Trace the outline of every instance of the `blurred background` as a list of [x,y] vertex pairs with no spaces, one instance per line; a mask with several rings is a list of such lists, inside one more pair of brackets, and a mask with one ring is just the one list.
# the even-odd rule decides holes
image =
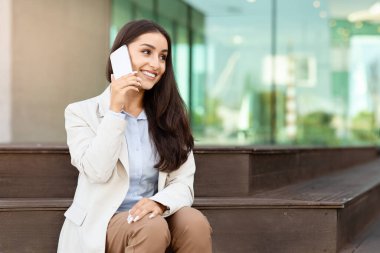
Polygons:
[[173,40],[173,56],[176,77],[181,94],[187,105],[197,145],[367,146],[380,144],[380,1],[370,0],[351,1],[343,0],[0,0],[0,143],[66,143],[63,112],[67,104],[100,94],[108,85],[105,75],[105,68],[110,46],[119,29],[129,20],[145,18],[155,20],[168,30]]

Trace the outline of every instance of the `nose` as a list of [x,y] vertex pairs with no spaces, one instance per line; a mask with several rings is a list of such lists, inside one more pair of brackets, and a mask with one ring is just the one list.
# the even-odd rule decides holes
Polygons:
[[159,56],[155,56],[157,57],[152,57],[150,61],[150,66],[155,70],[156,70],[160,67],[160,63]]

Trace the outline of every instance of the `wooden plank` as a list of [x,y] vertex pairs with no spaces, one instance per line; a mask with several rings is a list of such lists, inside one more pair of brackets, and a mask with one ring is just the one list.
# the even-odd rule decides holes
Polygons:
[[303,180],[307,180],[333,172],[348,168],[357,164],[363,163],[377,158],[377,150],[374,148],[370,149],[366,148],[362,149],[358,148],[334,148],[332,149],[303,149],[284,151],[255,151],[252,155],[252,164],[250,184],[250,192],[255,193],[278,188],[287,185],[299,182]]
[[195,195],[200,197],[211,196],[245,196],[249,194],[250,154],[228,154],[201,154],[196,155],[195,160],[197,168],[197,171],[195,175],[195,183],[194,187]]
[[380,248],[380,217],[378,217],[377,220],[373,221],[373,223],[364,230],[355,240],[349,244],[343,249],[338,252],[343,253],[378,253]]
[[16,212],[0,212],[0,252],[9,253],[18,253],[22,252],[39,253],[47,253],[56,252],[59,234],[64,219],[62,211],[20,211]]
[[[195,191],[197,196],[246,196],[250,194],[272,189],[321,175],[334,170],[341,169],[348,164],[372,158],[376,155],[377,150],[373,148],[321,149],[263,149],[257,150],[252,147],[218,148],[210,148],[198,147],[194,150],[197,167],[197,172],[195,176]],[[78,172],[70,163],[70,157],[66,146],[43,146],[39,145],[23,146],[12,146],[0,146],[0,197],[28,197],[32,198],[45,197],[70,197],[74,194]],[[344,159],[338,157],[351,157],[348,162]],[[329,163],[324,162],[328,157]]]
[[[230,209],[200,209],[208,218],[213,228],[213,237],[214,253],[238,252],[243,253],[259,252],[263,253],[270,252],[295,253],[334,252],[336,231],[335,227],[336,221],[335,209],[285,209]],[[0,252],[14,253],[23,252],[35,252],[44,253],[54,252],[57,245],[59,233],[63,220],[63,210],[34,210],[18,211],[9,212],[0,210]]]
[[208,218],[213,230],[213,237],[214,253],[229,253],[233,252],[246,253],[258,252],[263,253],[271,253],[275,252],[288,253],[336,253],[336,211],[333,209],[322,210],[324,209],[248,209],[226,209],[222,210],[201,210]]
[[333,173],[329,175],[321,177],[311,180],[269,191],[263,193],[255,194],[255,197],[259,198],[280,199],[284,199],[300,201],[325,202],[340,203],[345,204],[357,196],[362,194],[380,183],[380,159],[342,171]]
[[70,163],[70,158],[68,152],[63,152],[59,153],[55,152],[50,153],[46,152],[40,153],[4,153],[0,154],[0,198],[38,198],[61,197],[73,197],[77,181],[78,172]]
[[[339,233],[338,242],[338,249],[342,248],[346,245],[354,241],[365,229],[375,218],[379,216],[380,212],[380,184],[368,191],[366,193],[356,197],[346,204],[345,208],[338,210],[338,229]],[[380,250],[380,246],[378,249]]]
[[8,211],[30,211],[43,210],[47,211],[52,210],[57,210],[66,211],[71,204],[73,200],[72,198],[0,198],[0,212]]
[[[304,209],[339,209],[344,207],[338,203],[324,203],[318,202],[292,201],[277,199],[265,199],[250,197],[196,197],[193,206],[198,209],[257,209],[280,208],[290,208],[295,209],[299,208]],[[72,198],[14,198],[8,198],[4,199],[0,199],[0,211],[13,211],[28,210],[32,211],[37,210],[60,210],[64,211],[72,204]]]

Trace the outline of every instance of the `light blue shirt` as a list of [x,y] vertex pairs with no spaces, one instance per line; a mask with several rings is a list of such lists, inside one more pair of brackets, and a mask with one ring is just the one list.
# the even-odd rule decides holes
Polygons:
[[158,192],[158,170],[154,166],[157,162],[155,151],[155,147],[149,135],[147,116],[143,110],[137,117],[135,117],[125,112],[118,113],[111,111],[108,112],[127,121],[127,126],[125,130],[125,136],[128,148],[129,166],[129,189],[124,200],[116,212],[126,211],[128,210],[141,199],[151,197]]

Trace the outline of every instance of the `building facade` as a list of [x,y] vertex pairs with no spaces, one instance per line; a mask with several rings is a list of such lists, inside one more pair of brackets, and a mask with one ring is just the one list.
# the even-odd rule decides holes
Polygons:
[[1,108],[3,119],[0,130],[0,142],[65,142],[63,115],[64,107],[69,103],[96,95],[106,87],[105,66],[111,44],[118,30],[128,21],[142,18],[155,20],[167,29],[173,40],[173,59],[177,81],[182,96],[187,105],[197,145],[279,145],[338,146],[377,145],[379,141],[380,111],[380,6],[373,0],[354,1],[334,0],[293,0],[291,4],[283,0],[123,0],[45,1],[1,0],[0,27],[1,31],[0,49],[1,57],[0,66]]

